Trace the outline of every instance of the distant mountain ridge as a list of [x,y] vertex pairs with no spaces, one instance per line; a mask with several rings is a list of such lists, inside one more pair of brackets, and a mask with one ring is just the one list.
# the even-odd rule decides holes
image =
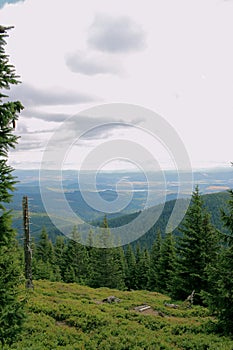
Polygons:
[[[110,227],[115,227],[124,225],[136,217],[141,211],[146,210],[153,215],[160,209],[160,203],[166,201],[162,215],[148,232],[139,239],[140,244],[149,247],[153,241],[158,228],[163,232],[173,209],[177,195],[177,173],[170,171],[166,172],[167,190],[165,199],[160,187],[160,182],[154,181],[152,188],[154,194],[150,203],[145,207],[147,196],[144,174],[128,172],[112,174],[108,173],[99,174],[97,185],[97,191],[102,198],[110,203],[116,199],[118,195],[116,191],[116,183],[122,195],[127,197],[129,193],[128,181],[133,183],[134,187],[133,197],[128,206],[121,211],[107,215]],[[17,191],[15,191],[13,201],[9,207],[14,210],[14,227],[17,228],[19,238],[22,238],[23,233],[22,220],[22,199],[25,194],[29,199],[29,210],[31,214],[31,234],[37,239],[44,225],[53,241],[57,235],[61,234],[48,217],[40,194],[39,173],[35,170],[24,171],[14,171],[20,181],[17,185]],[[208,210],[212,215],[212,221],[217,228],[222,229],[222,224],[220,218],[219,207],[225,208],[229,193],[225,192],[218,193],[218,190],[233,187],[233,176],[232,169],[203,172],[194,172],[194,183],[198,183],[200,191],[204,193],[204,199]],[[73,211],[85,222],[97,223],[101,222],[105,213],[101,212],[90,207],[85,201],[82,194],[79,189],[77,178],[77,172],[73,171],[64,171],[63,182],[63,186],[65,197]],[[69,218],[64,210],[63,202],[59,200],[59,179],[55,177],[53,172],[49,172],[47,177],[41,180],[46,190],[46,194],[56,202],[55,215],[59,220],[59,225],[64,228],[65,233],[71,231],[74,224]],[[188,193],[181,193],[181,201],[188,197]],[[119,187],[119,182],[122,178],[127,181],[123,181]],[[87,189],[89,179],[87,174]],[[153,178],[156,180],[156,173]],[[205,194],[207,192],[213,194]]]
[[[159,228],[164,235],[165,230],[176,200],[166,201],[161,215],[150,230],[132,243],[134,247],[137,244],[146,248],[151,248]],[[206,208],[211,215],[211,220],[214,226],[221,231],[225,231],[220,216],[220,208],[225,209],[227,208],[227,202],[230,197],[228,192],[222,192],[218,193],[203,195],[203,198]],[[42,226],[46,227],[48,233],[51,239],[54,241],[57,235],[61,235],[61,233],[54,225],[45,213],[31,213],[30,215],[31,229],[31,235],[37,240],[41,232]],[[141,213],[138,211],[133,213],[116,217],[108,217],[108,223],[110,228],[122,226],[126,225],[136,218]],[[19,234],[18,236],[20,240],[23,236],[22,219],[21,212],[17,211],[14,214],[13,224]],[[62,216],[60,219],[62,226],[66,228],[67,232],[72,230],[74,224]],[[154,207],[146,209],[147,213],[152,212],[153,214],[160,210],[161,204]],[[102,220],[95,220],[92,222],[93,228],[101,224]],[[178,199],[178,202],[185,201],[187,199]],[[176,229],[174,234],[179,234],[178,228]],[[127,236],[127,227],[125,233]]]

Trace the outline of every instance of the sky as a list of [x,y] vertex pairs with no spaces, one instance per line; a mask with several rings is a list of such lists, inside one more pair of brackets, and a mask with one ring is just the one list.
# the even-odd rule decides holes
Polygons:
[[[19,118],[15,133],[21,137],[15,151],[11,151],[10,162],[16,168],[27,169],[40,167],[50,139],[57,134],[56,152],[60,153],[60,147],[67,147],[63,163],[64,168],[82,169],[84,162],[90,152],[95,155],[95,149],[114,148],[119,140],[135,143],[149,152],[162,168],[173,168],[177,160],[166,140],[175,133],[179,138],[188,154],[193,168],[229,167],[232,156],[233,72],[233,0],[149,0],[145,1],[131,0],[120,1],[98,0],[66,0],[39,0],[9,1],[0,0],[0,24],[15,26],[10,32],[6,49],[22,83],[8,92],[10,99],[22,101],[25,107]],[[105,159],[97,167],[107,170],[130,169],[141,167],[151,168],[152,164],[147,156],[139,166],[133,156],[122,157],[122,151],[117,159],[117,153]],[[117,115],[109,113],[88,113],[101,105],[107,105],[113,103],[135,105],[135,116]],[[169,125],[165,139],[161,137],[160,123],[156,131],[151,132],[147,118],[142,111],[138,113],[137,106],[148,109],[165,120]],[[73,122],[67,122],[71,117]]]

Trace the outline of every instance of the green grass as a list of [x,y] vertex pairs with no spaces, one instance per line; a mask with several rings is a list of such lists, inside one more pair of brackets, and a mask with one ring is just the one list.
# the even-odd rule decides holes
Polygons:
[[[233,340],[210,332],[211,326],[215,321],[209,314],[208,309],[196,306],[191,309],[185,309],[182,305],[177,309],[170,309],[164,306],[164,301],[169,301],[169,298],[161,294],[144,291],[135,291],[131,292],[112,290],[105,288],[93,289],[75,284],[68,284],[45,281],[36,281],[34,291],[29,294],[27,306],[27,318],[21,338],[18,342],[11,346],[10,349],[27,350],[47,350],[60,349],[73,350],[77,349],[92,350],[100,349],[107,350],[140,350],[144,349],[148,350],[165,349],[169,350],[176,349],[201,349],[214,349],[233,350]],[[145,314],[134,311],[134,307],[146,303],[154,309],[154,314]],[[109,304],[100,302],[111,294],[121,299],[120,303]],[[157,311],[163,312],[165,317],[158,316]]]

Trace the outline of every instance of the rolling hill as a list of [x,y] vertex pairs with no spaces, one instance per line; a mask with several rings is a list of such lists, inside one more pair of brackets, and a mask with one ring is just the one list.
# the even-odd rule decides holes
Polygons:
[[[223,227],[220,215],[220,208],[226,209],[229,196],[228,192],[220,192],[211,194],[203,195],[203,198],[206,208],[211,215],[211,220],[215,227],[220,230],[225,231],[224,227]],[[133,243],[133,245],[138,243],[144,247],[150,248],[155,238],[158,229],[160,229],[162,233],[164,232],[173,209],[176,200],[172,200],[166,202],[161,215],[149,231]],[[53,223],[45,212],[30,212],[31,231],[31,235],[37,240],[43,226],[46,227],[48,233],[53,242],[57,236],[62,234]],[[141,213],[137,211],[133,213],[116,217],[108,217],[109,228],[124,226],[125,236],[132,233],[127,231],[128,229],[126,225],[136,218]],[[13,221],[13,225],[17,230],[19,239],[21,240],[23,236],[22,214],[21,211],[14,211]],[[68,234],[72,230],[74,223],[69,220],[64,215],[59,218],[59,224]],[[160,211],[162,205],[159,205],[154,207],[146,209],[146,213],[145,218],[152,215],[156,215],[156,213]],[[85,230],[85,225],[79,226],[80,232],[84,232],[85,237],[88,233],[88,228]],[[96,219],[98,220],[93,220],[93,229],[97,226],[101,224],[102,220]],[[178,199],[178,203],[184,201],[187,199]],[[179,234],[177,229],[174,234]],[[143,222],[140,223],[143,227]]]

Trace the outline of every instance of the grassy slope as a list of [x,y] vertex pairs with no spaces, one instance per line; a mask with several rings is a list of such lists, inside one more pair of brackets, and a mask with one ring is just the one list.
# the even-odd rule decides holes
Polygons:
[[[209,333],[210,322],[213,322],[206,309],[196,306],[189,310],[180,305],[179,309],[169,309],[162,304],[170,299],[160,294],[143,291],[124,292],[105,288],[95,289],[75,284],[68,284],[45,281],[36,281],[35,290],[29,295],[28,308],[28,318],[20,341],[9,349],[40,350],[61,349],[72,350],[79,349],[90,350],[101,349],[105,350],[136,349],[140,350],[145,349],[149,350],[164,349],[170,350],[175,349],[233,349],[233,340]],[[146,303],[151,305],[155,311],[151,314],[145,314],[134,311],[134,307]],[[121,303],[107,304],[100,301],[111,294],[121,299]],[[166,315],[163,317],[159,316],[156,311],[161,311]]]

